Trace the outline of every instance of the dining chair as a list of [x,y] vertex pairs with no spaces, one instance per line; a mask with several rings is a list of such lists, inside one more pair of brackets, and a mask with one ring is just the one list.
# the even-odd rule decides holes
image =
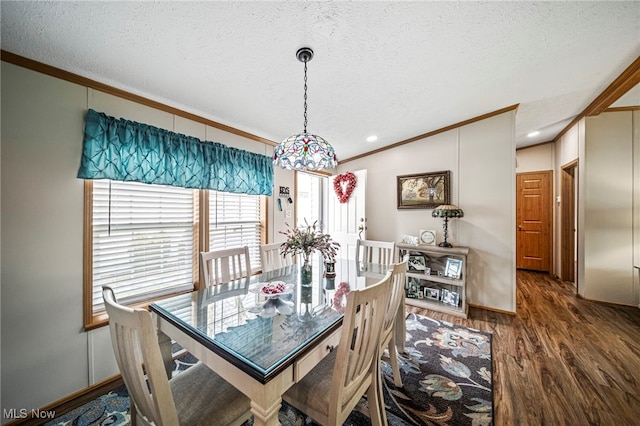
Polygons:
[[365,392],[369,402],[372,425],[386,425],[386,415],[384,407],[378,407],[382,399],[378,394],[379,386],[377,382],[379,363],[380,332],[385,315],[392,275],[390,270],[381,281],[371,286],[358,290],[348,292],[340,339],[338,346],[298,382],[291,387],[283,396],[283,400],[300,410],[317,422],[326,426],[342,425]]
[[249,250],[250,249],[246,246],[231,248],[200,253],[201,267],[201,280],[205,287],[228,282],[251,275],[251,268]]
[[293,256],[290,254],[283,256],[280,251],[281,247],[281,243],[272,243],[270,244],[265,244],[260,246],[260,253],[262,269],[263,272],[267,272],[289,266],[293,264]]
[[356,243],[356,261],[359,265],[361,262],[368,263],[375,263],[389,265],[393,263],[395,258],[395,242],[391,242],[370,240],[364,240],[358,239]]
[[392,369],[395,387],[403,387],[398,362],[397,343],[404,344],[404,342],[396,342],[396,325],[398,321],[405,321],[404,312],[400,310],[405,293],[406,275],[409,255],[405,255],[401,263],[392,264],[390,269],[391,273],[391,280],[389,300],[381,332],[380,347],[381,354],[387,348]]
[[147,426],[224,425],[241,425],[251,417],[250,400],[222,378],[200,362],[168,380],[151,314],[145,309],[131,309],[118,303],[112,288],[103,285],[103,297],[108,316],[112,344],[121,374],[131,399],[131,417],[138,424]]

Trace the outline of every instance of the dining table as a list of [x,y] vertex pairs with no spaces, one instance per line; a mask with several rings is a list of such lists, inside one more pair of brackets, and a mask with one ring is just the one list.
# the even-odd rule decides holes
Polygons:
[[[326,273],[324,263],[318,260],[312,266],[313,273],[311,285],[302,285],[300,281],[300,268],[298,264],[164,299],[150,305],[158,333],[158,337],[168,376],[173,369],[172,347],[175,342],[202,362],[248,397],[251,401],[251,409],[256,426],[280,424],[278,416],[284,392],[301,379],[338,345],[345,306],[348,292],[376,283],[387,273],[389,265],[356,262],[352,259],[336,259],[335,273]],[[396,340],[400,352],[405,351],[404,304],[397,312],[402,321],[396,321]]]

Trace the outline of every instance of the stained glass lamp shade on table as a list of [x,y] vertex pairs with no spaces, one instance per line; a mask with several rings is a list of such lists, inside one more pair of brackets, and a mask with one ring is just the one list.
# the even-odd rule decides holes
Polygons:
[[447,241],[448,237],[448,222],[449,218],[460,218],[464,216],[463,210],[458,207],[454,205],[440,205],[434,209],[432,213],[432,217],[440,217],[444,218],[443,231],[444,229],[444,241],[439,244],[440,247],[447,247],[449,248],[453,246]]

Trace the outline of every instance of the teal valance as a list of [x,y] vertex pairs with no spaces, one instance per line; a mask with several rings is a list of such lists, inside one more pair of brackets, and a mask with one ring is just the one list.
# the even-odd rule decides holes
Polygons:
[[82,158],[77,177],[87,179],[109,179],[121,181],[133,181],[151,184],[169,185],[197,189],[207,189],[226,192],[259,195],[271,195],[273,186],[273,158],[234,148],[215,142],[202,141],[197,138],[175,133],[148,125],[117,118],[89,109],[86,116]]

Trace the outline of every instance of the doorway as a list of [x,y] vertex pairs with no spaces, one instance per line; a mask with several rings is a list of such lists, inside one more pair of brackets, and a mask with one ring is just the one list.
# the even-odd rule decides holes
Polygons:
[[516,242],[516,268],[539,271],[551,273],[552,233],[552,171],[543,171],[539,172],[521,173],[516,175],[516,219],[517,223]]
[[576,245],[577,229],[576,209],[578,192],[576,187],[577,183],[578,160],[576,160],[562,167],[561,186],[560,231],[560,272],[559,276],[561,280],[575,283],[577,292],[577,279],[576,275],[577,255]]
[[327,200],[328,211],[327,218],[328,231],[332,236],[332,238],[340,244],[340,256],[346,258],[355,259],[355,251],[357,239],[367,239],[367,220],[365,208],[366,204],[365,200],[366,196],[367,170],[359,170],[351,172],[357,177],[355,187],[346,203],[340,202],[333,190],[336,176],[329,177],[330,194]]

